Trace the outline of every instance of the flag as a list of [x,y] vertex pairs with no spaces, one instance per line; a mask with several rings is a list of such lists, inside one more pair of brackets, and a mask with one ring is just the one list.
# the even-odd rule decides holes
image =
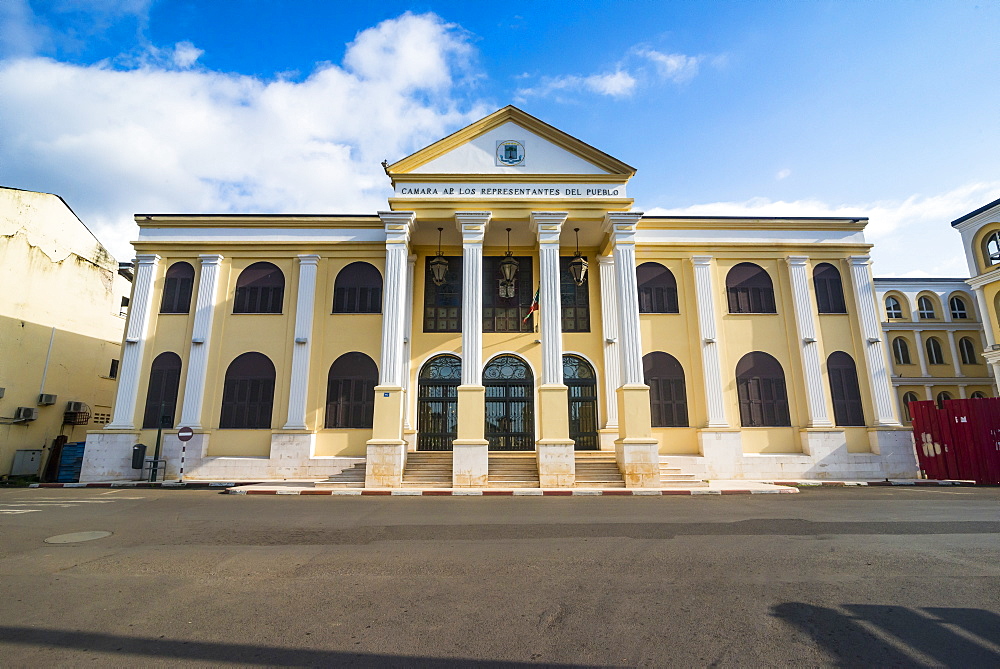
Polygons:
[[541,288],[537,289],[532,302],[530,306],[527,314],[523,319],[522,323],[526,323],[529,318],[530,318],[532,313],[539,310],[539,292]]

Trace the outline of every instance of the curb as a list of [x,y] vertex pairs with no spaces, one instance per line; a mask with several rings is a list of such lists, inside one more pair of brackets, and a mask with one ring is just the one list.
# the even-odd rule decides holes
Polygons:
[[767,484],[797,487],[881,487],[898,486],[921,487],[957,486],[976,486],[975,481],[967,480],[932,480],[898,481],[886,480],[884,481],[761,481]]
[[398,489],[392,490],[346,489],[312,490],[308,489],[270,490],[251,490],[231,488],[226,490],[227,494],[244,495],[281,495],[380,496],[398,496],[402,497],[423,496],[500,496],[523,497],[610,496],[669,496],[680,495],[687,496],[710,495],[765,494],[781,494],[798,493],[795,489],[753,490],[749,489],[731,490],[726,489],[662,490],[640,489],[633,490],[609,489],[553,490],[527,489],[518,489],[504,490],[496,489],[482,490],[478,489],[460,490],[422,490]]
[[267,482],[220,482],[156,482],[126,481],[128,482],[64,483],[33,483],[27,487],[32,488],[133,488],[148,489],[155,488],[178,489],[205,489],[228,488],[238,485],[255,485],[266,484]]

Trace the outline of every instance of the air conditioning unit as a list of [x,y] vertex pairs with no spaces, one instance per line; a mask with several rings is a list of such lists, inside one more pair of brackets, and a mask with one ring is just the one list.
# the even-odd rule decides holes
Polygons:
[[31,407],[17,407],[15,411],[14,418],[15,420],[26,421],[32,421],[37,419],[38,415],[38,409]]
[[56,403],[57,399],[57,395],[53,394],[40,394],[38,397],[38,405],[52,405]]
[[67,402],[66,413],[77,413],[86,412],[88,407],[84,402],[75,401]]

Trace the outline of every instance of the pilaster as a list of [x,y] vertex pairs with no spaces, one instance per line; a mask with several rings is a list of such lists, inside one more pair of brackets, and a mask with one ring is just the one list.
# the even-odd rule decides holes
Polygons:
[[803,371],[803,375],[806,387],[807,404],[809,415],[809,427],[818,428],[833,427],[827,412],[827,398],[826,387],[822,380],[820,345],[817,339],[816,312],[810,299],[808,270],[808,256],[788,256],[786,260],[788,265]]
[[[955,332],[952,330],[948,330],[947,334],[953,367],[954,377],[964,377],[965,375],[962,370],[961,359],[958,349]],[[950,314],[950,308],[945,312]]]
[[313,326],[317,268],[320,256],[313,254],[298,255],[299,271],[292,355],[288,411],[287,419],[283,429],[306,430],[306,407],[308,391],[312,332]]
[[618,311],[613,256],[602,256],[598,258],[599,275],[601,288],[600,295],[602,310],[602,332],[604,340],[604,366],[606,409],[605,414],[606,418],[605,429],[618,429],[617,399],[616,395],[620,382],[620,369],[618,339]]
[[216,254],[199,255],[200,269],[190,351],[188,361],[183,404],[179,426],[184,426],[202,430],[202,418],[205,386],[208,364],[212,326],[217,305],[217,296],[221,261],[223,256]]
[[724,429],[730,427],[725,414],[725,407],[722,387],[720,357],[717,339],[717,317],[715,309],[712,274],[713,264],[711,255],[691,257],[694,274],[703,370],[708,418],[707,429]]
[[133,429],[140,372],[151,316],[155,275],[160,256],[153,254],[136,256],[137,264],[124,344],[122,349],[113,419],[104,429]]
[[[414,292],[415,267],[417,256],[411,253],[407,260],[407,271],[406,278],[404,328],[405,326],[404,347],[404,360],[408,361],[412,360],[410,338],[412,331],[412,319]],[[403,423],[404,429],[412,429],[411,418],[412,402],[408,399],[404,401],[403,414]],[[403,376],[403,387],[407,397],[409,396],[411,374],[408,366]]]
[[875,302],[874,288],[870,270],[870,257],[866,255],[850,257],[851,276],[858,309],[858,316],[862,331],[864,351],[870,379],[870,386],[873,397],[877,426],[900,426],[899,419],[895,416],[893,395],[887,367],[879,315]]
[[918,361],[921,371],[921,376],[926,377],[930,376],[928,369],[925,344],[922,337],[922,330],[913,330],[917,351]]

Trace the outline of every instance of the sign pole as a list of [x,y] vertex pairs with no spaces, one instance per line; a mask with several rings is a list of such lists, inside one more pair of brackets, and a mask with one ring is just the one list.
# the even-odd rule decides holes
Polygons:
[[184,471],[186,451],[186,444],[193,436],[193,429],[189,427],[181,427],[178,431],[177,436],[182,445],[180,460],[179,475],[179,483],[184,484]]

